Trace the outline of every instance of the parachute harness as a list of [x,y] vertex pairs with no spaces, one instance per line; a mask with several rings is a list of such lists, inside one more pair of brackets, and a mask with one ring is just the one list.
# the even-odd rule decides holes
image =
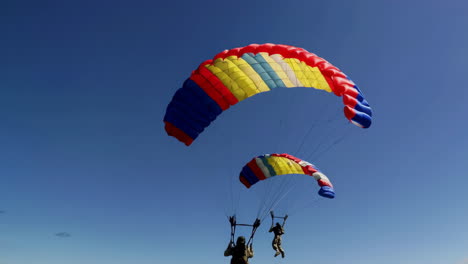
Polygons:
[[234,215],[229,217],[229,221],[231,225],[231,244],[234,245],[235,232],[236,226],[251,226],[252,228],[251,234],[249,239],[247,243],[246,244],[247,246],[251,244],[253,244],[253,240],[255,233],[261,222],[260,219],[256,218],[253,224],[238,224],[236,221],[236,216]]

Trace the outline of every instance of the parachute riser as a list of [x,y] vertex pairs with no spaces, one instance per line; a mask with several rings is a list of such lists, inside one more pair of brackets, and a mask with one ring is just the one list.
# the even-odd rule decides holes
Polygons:
[[272,227],[274,224],[274,220],[275,218],[282,219],[283,219],[283,223],[282,226],[284,226],[286,221],[288,217],[287,213],[285,216],[281,217],[282,216],[275,216],[273,211],[270,211],[270,213],[272,220]]
[[236,218],[235,215],[228,218],[231,225],[231,244],[235,245],[234,244],[235,232],[236,226],[251,226],[252,228],[251,236],[246,244],[247,245],[253,243],[253,238],[257,229],[260,225],[260,219],[257,218],[254,222],[253,224],[239,224],[236,222]]

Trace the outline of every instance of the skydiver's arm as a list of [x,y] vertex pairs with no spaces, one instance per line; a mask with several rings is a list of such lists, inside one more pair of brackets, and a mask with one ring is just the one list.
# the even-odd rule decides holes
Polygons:
[[288,217],[288,215],[286,214],[283,220],[282,228],[283,227],[284,227],[285,224]]
[[232,254],[232,243],[230,242],[227,248],[224,253],[224,256],[231,256]]
[[254,255],[254,253],[253,248],[251,243],[248,249],[248,252],[247,256],[248,258],[252,258]]

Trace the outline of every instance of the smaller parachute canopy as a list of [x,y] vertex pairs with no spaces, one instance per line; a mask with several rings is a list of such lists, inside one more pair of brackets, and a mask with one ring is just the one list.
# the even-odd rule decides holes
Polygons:
[[239,177],[240,181],[248,188],[260,181],[268,179],[274,176],[277,176],[291,174],[298,174],[309,175],[316,179],[319,186],[321,187],[318,193],[320,196],[332,199],[335,195],[333,186],[327,176],[321,172],[312,164],[288,154],[264,154],[253,159],[244,166]]

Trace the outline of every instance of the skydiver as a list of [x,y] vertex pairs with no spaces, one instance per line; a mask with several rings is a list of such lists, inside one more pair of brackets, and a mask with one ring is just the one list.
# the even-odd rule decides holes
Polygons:
[[239,236],[236,243],[235,243],[231,240],[227,248],[224,253],[224,256],[232,256],[230,263],[233,264],[249,264],[248,259],[253,257],[254,255],[252,244],[251,243],[248,247],[246,244],[245,237],[243,236]]
[[283,218],[283,222],[282,226],[278,221],[275,226],[273,225],[275,216],[274,216],[273,212],[269,212],[271,213],[272,220],[272,224],[270,228],[269,232],[274,232],[274,238],[272,242],[272,247],[276,252],[274,256],[275,257],[277,257],[280,253],[284,259],[285,253],[281,246],[282,236],[284,233],[284,228],[285,222],[288,216],[282,217],[275,217],[278,218]]

